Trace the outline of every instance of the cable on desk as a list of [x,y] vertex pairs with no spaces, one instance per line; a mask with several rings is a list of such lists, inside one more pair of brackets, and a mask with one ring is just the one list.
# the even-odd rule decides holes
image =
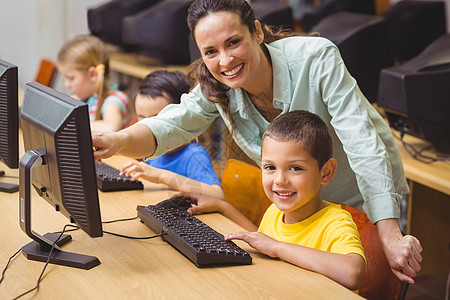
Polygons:
[[[124,238],[140,240],[149,239],[151,239],[162,236],[167,233],[165,233],[157,234],[152,236],[142,237],[137,237],[129,236],[117,233],[115,233],[103,230],[103,234],[104,233],[120,237]],[[107,221],[103,221],[102,224],[106,224],[118,222],[134,220],[138,218],[137,215],[136,217],[132,217],[128,218],[118,219]],[[75,231],[79,229],[79,227],[75,225],[71,225],[75,228],[73,229],[64,231],[66,232]],[[59,231],[57,232],[53,232],[56,233],[62,233]]]
[[128,236],[116,233],[109,232],[107,231],[103,231],[103,233],[105,233],[116,236],[124,238],[133,239],[141,240],[146,239],[151,239],[162,236],[168,233],[165,232],[151,236],[145,237],[136,237]]
[[413,158],[421,162],[429,164],[438,161],[450,161],[450,157],[448,156],[432,156],[423,154],[424,151],[428,150],[433,147],[431,145],[427,145],[418,151],[413,145],[406,142],[405,142],[403,138],[406,132],[402,129],[401,131],[400,129],[400,137],[399,137],[394,134],[393,133],[394,137],[400,141],[408,154]]
[[41,281],[43,275],[48,265],[52,254],[56,244],[65,232],[67,227],[78,227],[71,224],[66,224],[58,237],[53,243],[48,255],[47,260],[39,277],[37,281],[36,286],[25,292],[14,298],[12,299],[14,300],[18,299],[22,297],[39,288],[39,285]]
[[10,264],[12,259],[19,253],[20,253],[22,249],[20,249],[12,255],[9,259],[5,267],[2,272],[2,274],[0,280],[0,285],[4,278],[4,275]]
[[106,224],[118,222],[127,221],[134,220],[138,218],[137,216],[133,217],[120,219],[118,219],[107,221],[103,221],[102,224]]

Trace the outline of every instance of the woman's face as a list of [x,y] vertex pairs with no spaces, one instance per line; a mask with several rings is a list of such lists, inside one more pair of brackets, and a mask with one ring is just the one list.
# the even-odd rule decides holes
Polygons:
[[243,88],[249,90],[252,86],[258,82],[258,68],[263,55],[260,45],[264,37],[259,21],[255,21],[256,31],[254,34],[250,33],[249,29],[246,25],[242,24],[240,17],[236,14],[231,12],[218,12],[210,15],[206,16],[200,20],[194,30],[195,39],[199,48],[204,62],[211,73],[217,80],[232,88]]

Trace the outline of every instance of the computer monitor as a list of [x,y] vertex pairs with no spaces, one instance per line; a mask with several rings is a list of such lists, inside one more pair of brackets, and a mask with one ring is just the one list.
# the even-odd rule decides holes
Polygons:
[[[34,241],[22,248],[23,252],[28,259],[42,261],[46,261],[53,243],[60,234],[47,234],[42,236],[31,229],[31,184],[37,192],[39,196],[68,218],[91,237],[101,237],[103,233],[96,182],[96,178],[90,127],[87,104],[84,103],[36,82],[26,84],[22,107],[20,113],[25,155],[20,159],[19,170],[20,187],[19,191],[20,227]],[[99,260],[95,257],[62,251],[60,246],[72,238],[65,235],[52,255],[50,263],[85,269],[89,269],[99,264]]]
[[[6,166],[12,169],[17,169],[19,161],[18,132],[19,123],[18,106],[18,67],[3,60],[0,60],[0,161],[6,164]],[[18,185],[9,183],[0,182],[0,191],[15,192],[18,190]],[[3,176],[5,171],[0,171]]]
[[450,154],[450,107],[449,103],[450,97],[450,32],[435,40],[420,54],[414,58],[398,66],[381,70],[378,98],[378,106],[384,109],[391,126],[401,132],[421,138],[429,142],[439,151]]
[[124,44],[128,47],[133,47],[137,53],[146,55],[159,60],[165,64],[188,64],[190,61],[188,36],[189,38],[189,31],[186,20],[188,9],[193,0],[164,0],[136,14],[127,16],[123,19],[122,30],[122,39]]
[[93,35],[98,37],[105,42],[121,46],[125,46],[122,42],[122,21],[125,16],[137,13],[155,4],[162,0],[113,0],[95,7],[88,9],[87,14],[88,27]]
[[345,11],[341,11],[326,17],[313,27],[312,31],[317,32],[322,36],[332,41],[339,49],[341,55],[346,67],[350,73],[356,80],[359,87],[365,96],[371,103],[376,102],[377,98],[380,71],[384,68],[389,67],[394,65],[394,57],[388,46],[389,38],[388,39],[389,30],[388,23],[383,17]]

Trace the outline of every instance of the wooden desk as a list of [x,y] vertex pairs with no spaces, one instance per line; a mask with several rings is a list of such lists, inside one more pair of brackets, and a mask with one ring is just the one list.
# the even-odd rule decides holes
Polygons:
[[[70,233],[74,239],[62,248],[65,250],[97,256],[102,264],[88,271],[53,265],[48,265],[39,289],[22,299],[215,299],[258,299],[265,298],[288,299],[359,299],[362,298],[322,275],[308,271],[285,262],[269,258],[256,252],[243,242],[236,242],[253,256],[253,265],[199,268],[160,238],[148,240],[130,240],[106,234],[102,237],[93,239],[80,230]],[[144,181],[145,189],[141,191],[99,193],[103,221],[136,216],[136,206],[156,203],[174,193],[162,186],[149,183]],[[0,250],[2,268],[6,265],[8,258],[24,245],[31,240],[19,227],[18,214],[18,193],[10,194],[3,194],[1,196],[2,207],[0,211],[0,235],[2,239]],[[44,265],[40,262],[29,261],[21,253],[12,262],[0,287],[0,299],[10,299],[35,286],[38,277]],[[68,220],[34,194],[33,199],[33,228],[39,233],[61,230]],[[150,236],[155,233],[137,220],[103,225],[105,230],[132,236]],[[219,214],[198,215],[201,220],[222,233],[234,232],[242,230],[239,226]],[[119,167],[129,159],[122,157],[114,157],[105,161],[114,166]],[[18,174],[17,170],[9,170],[6,172]],[[1,164],[0,169],[6,169]]]
[[[428,275],[449,272],[450,266],[450,162],[435,162],[428,164],[419,161],[415,159],[406,151],[401,142],[397,140],[406,176],[409,181],[411,191],[408,200],[407,233],[416,236],[420,241],[424,249],[422,254],[423,258],[421,275]],[[408,143],[413,145],[419,149],[426,145],[425,141],[405,134],[404,140]],[[436,155],[436,153],[430,152],[423,154]],[[394,134],[399,137],[398,132],[394,131]]]
[[146,75],[156,70],[163,69],[170,71],[174,71],[177,70],[187,74],[188,70],[188,65],[165,65],[156,59],[153,59],[145,56],[129,53],[116,52],[111,54],[109,62],[110,69],[113,71],[140,79],[144,79]]

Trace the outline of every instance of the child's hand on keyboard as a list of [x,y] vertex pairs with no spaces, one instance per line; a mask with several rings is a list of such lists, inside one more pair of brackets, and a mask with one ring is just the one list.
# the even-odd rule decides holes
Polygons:
[[139,178],[142,178],[155,183],[161,183],[161,169],[156,168],[149,165],[144,162],[140,161],[133,160],[124,164],[121,169],[121,175],[131,176],[133,181]]

